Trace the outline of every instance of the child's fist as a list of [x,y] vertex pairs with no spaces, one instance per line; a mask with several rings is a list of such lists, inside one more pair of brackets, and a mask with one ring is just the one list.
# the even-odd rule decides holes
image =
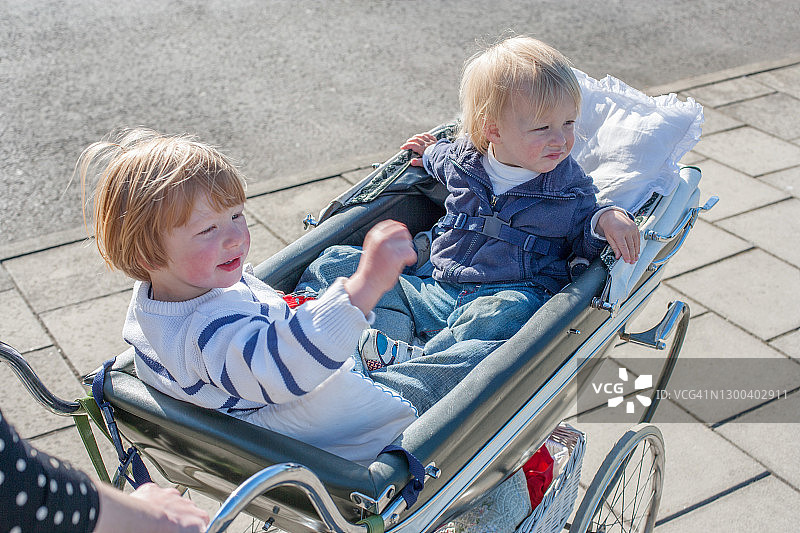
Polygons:
[[385,220],[375,225],[366,235],[363,244],[363,252],[356,271],[345,283],[345,289],[350,297],[351,303],[363,311],[366,316],[373,308],[382,295],[396,284],[401,273],[405,267],[416,263],[417,257],[413,247],[410,233],[404,224],[391,220]]
[[377,278],[386,278],[386,286],[384,292],[393,287],[405,266],[416,264],[417,257],[413,246],[411,236],[406,226],[398,221],[386,220],[375,225],[366,235],[363,244],[363,255],[360,263],[366,263],[365,267],[374,270],[373,275]]

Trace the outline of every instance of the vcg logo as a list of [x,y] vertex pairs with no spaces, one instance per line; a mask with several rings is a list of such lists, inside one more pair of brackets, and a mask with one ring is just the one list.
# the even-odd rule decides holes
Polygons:
[[[626,413],[631,414],[635,412],[635,403],[631,400],[626,401],[624,397],[625,385],[629,380],[628,374],[626,368],[619,368],[619,377],[622,382],[614,383],[591,383],[595,393],[599,394],[602,392],[607,395],[616,395],[607,400],[608,407],[615,408],[625,402],[626,406]],[[635,379],[634,384],[634,391],[638,391],[648,389],[652,387],[652,375],[644,374]],[[647,407],[652,403],[649,397],[639,394],[635,394],[635,398],[641,405]]]

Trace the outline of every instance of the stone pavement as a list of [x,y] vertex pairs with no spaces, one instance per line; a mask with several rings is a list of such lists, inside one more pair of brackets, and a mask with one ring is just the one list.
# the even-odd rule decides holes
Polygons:
[[[669,301],[679,299],[690,304],[693,316],[681,357],[715,357],[782,358],[800,363],[800,88],[800,56],[766,64],[752,65],[649,89],[651,95],[673,92],[694,98],[706,107],[702,140],[682,162],[702,168],[701,203],[714,193],[722,199],[712,211],[703,214],[683,249],[670,264],[652,305],[636,320],[643,330],[656,323]],[[120,332],[130,294],[130,283],[124,276],[106,271],[91,241],[84,240],[82,227],[0,248],[0,339],[20,350],[52,391],[68,400],[83,394],[78,378],[125,348]],[[660,424],[666,443],[666,475],[658,531],[794,531],[800,505],[800,423],[745,423],[739,419],[721,424],[704,424],[669,401],[659,409],[671,409],[682,422]],[[317,213],[329,200],[370,172],[369,164],[392,154],[378,154],[332,168],[328,173],[292,176],[250,191],[247,209],[252,235],[251,262],[266,258],[302,234],[301,220],[308,212]],[[0,383],[5,391],[1,410],[36,447],[66,458],[88,471],[92,469],[70,419],[50,414],[35,403],[6,366],[1,365]],[[598,423],[581,426],[590,440],[584,465],[584,483],[588,483],[609,449],[626,428]],[[747,414],[745,420],[756,420],[780,408],[791,414],[784,419],[797,421],[800,410],[800,379],[790,385],[788,399],[772,403]],[[108,464],[113,464],[111,446],[102,446]]]

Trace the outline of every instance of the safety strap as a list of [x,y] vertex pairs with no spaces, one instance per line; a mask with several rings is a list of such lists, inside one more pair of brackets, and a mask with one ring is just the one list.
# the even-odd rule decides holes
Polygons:
[[[89,416],[85,415],[74,415],[73,418],[82,441],[97,474],[100,480],[110,484],[110,479],[89,422]],[[94,405],[95,405],[90,396],[87,399]]]
[[437,226],[442,229],[458,229],[476,232],[511,244],[520,247],[527,252],[532,252],[543,255],[560,255],[563,250],[564,244],[558,241],[535,235],[510,226],[508,222],[500,219],[495,212],[491,216],[487,215],[470,216],[464,213],[455,214],[449,213],[440,219]]
[[[102,369],[95,375],[92,385],[92,395],[104,418],[107,429],[107,435],[115,446],[120,464],[117,470],[117,479],[123,478],[130,482],[134,489],[146,483],[151,482],[150,476],[136,448],[132,446],[125,452],[120,435],[113,414],[113,409],[109,402],[105,401],[103,389],[106,372],[115,363],[115,357],[104,363]],[[132,480],[128,475],[129,470],[132,476]]]
[[421,462],[410,452],[400,446],[390,445],[384,448],[381,453],[394,452],[399,452],[404,455],[408,463],[410,472],[413,478],[401,491],[401,495],[405,501],[408,509],[416,503],[419,493],[424,489],[425,475],[425,470]]
[[355,523],[358,525],[363,525],[367,527],[367,533],[384,533],[385,529],[385,524],[383,518],[379,515],[371,515]]

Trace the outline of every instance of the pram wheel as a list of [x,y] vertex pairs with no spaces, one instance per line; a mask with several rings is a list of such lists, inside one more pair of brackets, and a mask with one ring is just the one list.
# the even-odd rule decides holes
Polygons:
[[649,424],[640,424],[627,431],[609,453],[592,481],[569,529],[570,533],[650,532],[654,529],[662,492],[664,465],[664,444],[662,435],[657,427]]

